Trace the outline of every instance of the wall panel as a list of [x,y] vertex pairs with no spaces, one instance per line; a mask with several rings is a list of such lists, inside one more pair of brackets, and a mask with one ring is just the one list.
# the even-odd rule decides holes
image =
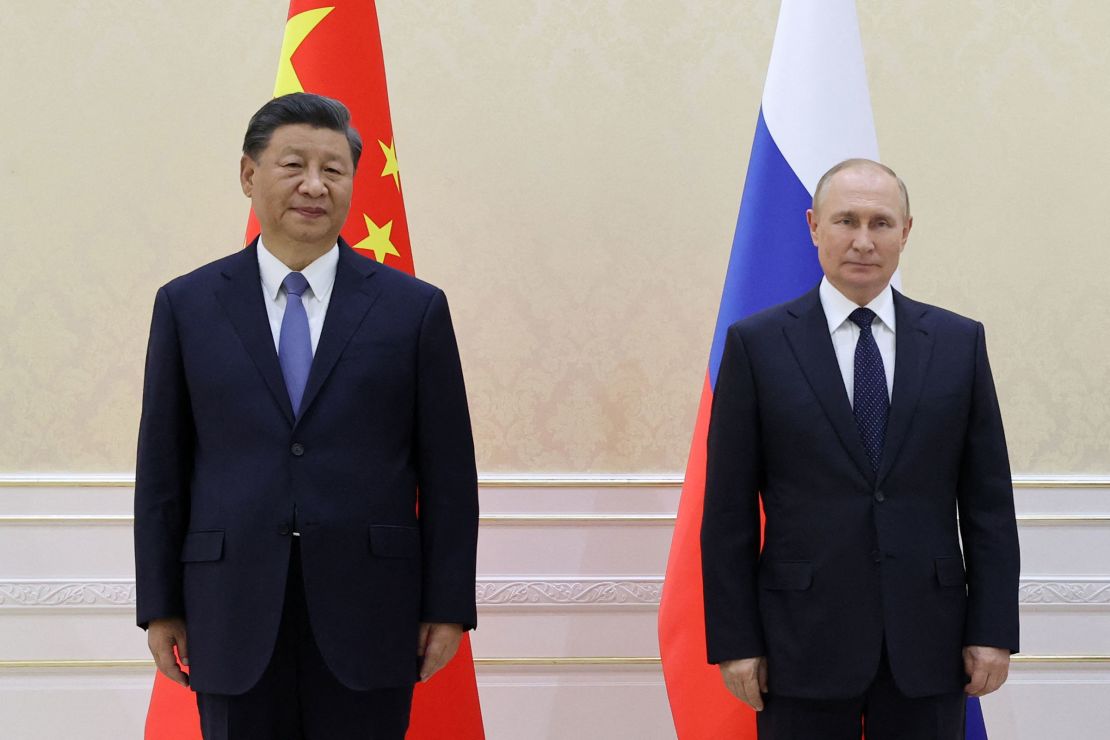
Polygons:
[[[490,740],[529,738],[592,740],[673,738],[658,657],[656,613],[671,528],[680,488],[675,476],[492,476],[483,478],[478,597],[480,626],[473,638],[481,694]],[[143,634],[133,626],[134,593],[130,544],[130,486],[126,476],[96,480],[60,476],[48,481],[17,477],[0,479],[0,570],[0,706],[19,740],[45,740],[78,727],[91,740],[136,736],[144,714],[151,673]],[[1035,740],[1046,736],[1091,737],[1090,729],[1106,719],[1100,706],[1110,679],[1110,641],[1104,628],[1110,604],[1110,481],[1099,478],[1059,477],[1015,482],[1024,561],[1020,594],[1024,652],[1014,665],[1010,684],[983,703],[994,737]]]

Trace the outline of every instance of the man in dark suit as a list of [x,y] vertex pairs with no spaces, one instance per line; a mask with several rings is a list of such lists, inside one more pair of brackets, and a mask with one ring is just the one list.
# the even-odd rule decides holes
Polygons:
[[[868,160],[848,160],[830,170],[819,182],[807,218],[825,277],[817,288],[797,299],[736,322],[728,331],[710,422],[702,548],[708,659],[718,665],[729,690],[757,710],[760,738],[859,740],[862,721],[868,738],[962,738],[966,694],[981,696],[998,688],[1006,678],[1010,654],[1018,650],[1017,590],[1019,558],[1010,473],[999,408],[987,358],[982,324],[909,299],[889,286],[912,225],[905,185],[889,168]],[[766,518],[761,548],[760,500]]]
[[244,142],[240,182],[261,224],[261,236],[247,248],[177,279],[158,290],[149,340],[135,490],[135,536],[138,614],[160,671],[197,692],[204,736],[209,739],[403,738],[415,680],[429,678],[453,656],[464,630],[474,627],[477,484],[471,431],[457,347],[444,294],[435,287],[356,254],[338,235],[348,213],[361,142],[342,103],[316,95],[294,94],[267,102],[251,119]]

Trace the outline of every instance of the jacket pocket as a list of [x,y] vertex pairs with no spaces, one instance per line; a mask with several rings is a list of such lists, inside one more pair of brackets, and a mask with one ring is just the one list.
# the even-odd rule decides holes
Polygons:
[[807,561],[765,561],[760,565],[759,579],[760,585],[763,589],[772,590],[806,590],[811,586],[813,574],[812,562]]
[[418,527],[393,525],[369,525],[369,543],[371,552],[375,557],[390,558],[414,558],[420,556],[420,532]]
[[942,586],[964,586],[966,582],[962,558],[954,556],[935,558],[935,566],[937,581]]
[[196,531],[187,533],[181,551],[180,562],[208,562],[220,560],[222,556],[224,537],[224,530],[210,530],[208,531]]
[[387,341],[373,340],[361,342],[352,340],[344,349],[340,357],[340,361],[351,360],[362,360],[378,358],[396,358],[404,354],[406,348],[401,344]]

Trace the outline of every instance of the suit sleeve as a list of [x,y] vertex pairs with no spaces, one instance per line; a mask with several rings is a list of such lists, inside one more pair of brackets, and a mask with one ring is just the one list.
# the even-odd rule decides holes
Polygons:
[[176,324],[167,290],[163,287],[156,295],[147,353],[141,417],[139,429],[134,506],[134,530],[136,569],[137,623],[145,629],[149,622],[157,618],[184,617],[180,552],[189,516],[189,490],[195,434]]
[[1015,653],[1019,648],[1018,604],[1017,599],[1020,561],[1011,476],[1000,410],[987,356],[983,325],[977,326],[973,390],[958,489],[958,505],[968,587],[968,602],[964,639],[965,644],[1006,648]]
[[712,663],[766,655],[758,604],[757,578],[760,544],[759,492],[761,476],[760,423],[754,378],[743,340],[734,325],[728,332],[714,395],[708,432],[705,498],[701,534],[702,567],[708,661]]
[[445,295],[438,290],[431,299],[422,322],[418,354],[416,447],[423,571],[421,622],[461,623],[466,630],[476,626],[475,581],[478,516],[477,476],[471,426],[459,354]]

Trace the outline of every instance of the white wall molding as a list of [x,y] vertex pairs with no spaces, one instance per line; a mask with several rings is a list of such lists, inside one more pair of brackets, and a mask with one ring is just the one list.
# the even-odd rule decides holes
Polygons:
[[[654,671],[663,663],[658,656],[593,656],[507,656],[486,658],[476,657],[472,661],[479,672],[534,671],[538,669],[547,672],[567,670],[596,672],[610,670],[615,667]],[[1070,674],[1063,682],[1079,683],[1093,675],[1100,676],[1099,683],[1110,683],[1110,655],[1036,655],[1016,654],[1011,659],[1011,671],[1026,673],[1055,674],[1066,672]],[[0,681],[4,674],[25,671],[81,674],[89,672],[130,672],[155,669],[155,662],[149,658],[137,659],[56,659],[0,660]]]
[[1029,577],[1021,579],[1019,587],[1019,603],[1023,605],[1048,606],[1095,606],[1110,607],[1110,578],[1059,578],[1045,579]]
[[[663,584],[662,577],[496,577],[479,579],[475,585],[478,608],[549,608],[572,607],[613,608],[654,608],[658,606]],[[133,609],[135,602],[135,583],[128,579],[14,579],[0,582],[0,609]],[[1049,607],[1110,607],[1110,577],[1069,577],[1043,578],[1022,578],[1019,589],[1019,603],[1024,606]]]
[[[568,578],[499,578],[479,579],[475,585],[478,608],[547,607],[637,607],[654,608],[658,605],[662,587],[662,578],[593,578],[572,577]],[[0,609],[133,609],[135,604],[135,583],[128,579],[104,579],[92,580],[70,579],[14,579],[0,582]]]
[[75,488],[134,487],[134,473],[54,473],[28,472],[26,473],[0,473],[0,488]]
[[135,582],[129,579],[103,579],[94,581],[69,579],[25,580],[0,581],[0,609],[109,608],[133,609],[135,602]]
[[537,579],[496,578],[477,581],[476,586],[478,607],[552,607],[561,606],[610,607],[639,607],[656,608],[659,603],[662,587],[662,578],[584,578],[562,579],[549,578]]
[[[631,514],[585,513],[559,514],[542,513],[538,514],[498,514],[480,515],[479,522],[486,526],[509,525],[544,525],[569,526],[602,524],[607,525],[671,525],[676,519],[675,514]],[[55,526],[132,526],[133,515],[46,514],[0,515],[0,525]],[[1042,515],[1018,514],[1016,520],[1019,525],[1028,526],[1110,525],[1110,514]]]
[[[668,487],[681,486],[684,478],[683,473],[663,473],[653,474],[619,473],[589,474],[579,473],[488,473],[479,475],[479,486],[489,488],[523,488],[554,487],[558,488],[597,487]],[[27,472],[23,473],[0,473],[0,488],[20,488],[43,487],[55,488],[118,487],[134,487],[134,473]],[[1039,475],[1017,474],[1012,479],[1015,488],[1046,488],[1110,488],[1110,474],[1049,474]]]

